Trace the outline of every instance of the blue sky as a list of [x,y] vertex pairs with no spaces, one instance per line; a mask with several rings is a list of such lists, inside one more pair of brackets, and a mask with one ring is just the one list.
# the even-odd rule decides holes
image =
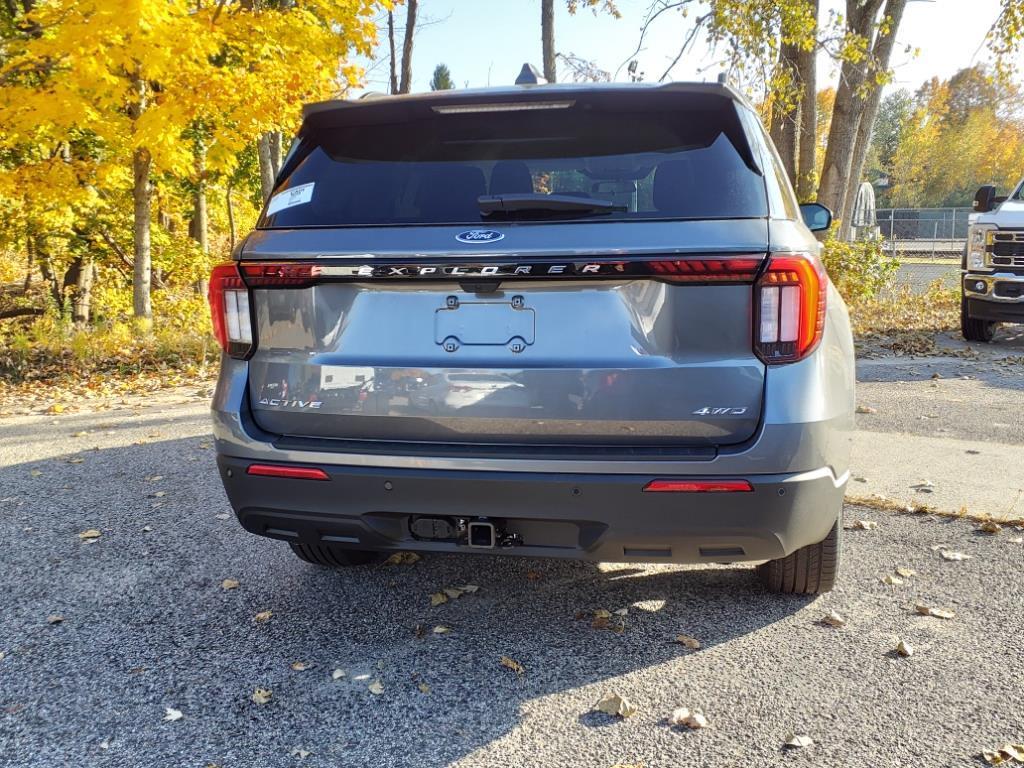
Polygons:
[[[458,87],[510,84],[525,60],[540,66],[540,0],[420,0],[420,18],[427,22],[417,32],[413,61],[413,91],[426,90],[435,64],[447,63]],[[986,50],[980,49],[987,31],[998,10],[999,0],[910,0],[898,37],[899,45],[894,54],[895,86],[914,89],[932,76],[947,78],[958,69],[986,59]],[[617,19],[584,11],[570,17],[562,0],[556,0],[556,49],[560,52],[577,54],[613,73],[636,49],[640,26],[651,0],[616,0],[623,18]],[[667,14],[657,21],[637,59],[648,80],[657,80],[673,58],[690,21],[675,14]],[[718,73],[714,58],[705,46],[699,46],[674,68],[669,79],[713,80]],[[387,91],[386,37],[381,36],[381,60],[368,63],[368,89]],[[819,65],[820,77],[835,76],[833,64],[824,57]],[[822,19],[831,9],[839,10],[843,4],[837,0],[822,0]],[[396,24],[404,24],[404,7],[397,8]],[[921,49],[917,58],[903,51],[907,47]],[[624,66],[618,79],[626,79]]]

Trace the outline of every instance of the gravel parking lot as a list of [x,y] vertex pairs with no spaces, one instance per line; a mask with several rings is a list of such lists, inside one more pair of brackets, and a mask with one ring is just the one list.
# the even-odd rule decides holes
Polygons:
[[[488,766],[541,765],[748,766],[752,765],[951,766],[982,764],[981,750],[1024,740],[1022,533],[1012,528],[985,535],[970,521],[849,508],[846,521],[867,519],[878,527],[847,531],[843,578],[837,591],[816,600],[767,595],[748,568],[607,565],[473,556],[429,557],[414,563],[333,572],[302,564],[282,544],[249,536],[232,517],[215,473],[204,400],[189,393],[154,406],[90,413],[0,419],[0,535],[6,548],[0,578],[0,753],[10,766]],[[637,714],[621,720],[591,710],[605,692],[617,692],[635,704]],[[666,720],[677,706],[701,709],[712,727],[698,731],[673,728]],[[431,608],[430,593],[469,583],[479,591]],[[592,627],[594,610],[621,610],[622,631]],[[782,748],[789,733],[806,734],[815,744],[798,750]],[[955,612],[948,620],[916,613],[918,603]],[[899,567],[916,571],[896,585],[882,582]],[[696,652],[672,641],[682,633],[701,641]],[[837,629],[819,621],[833,609],[846,621]],[[893,653],[899,638],[914,646],[909,659]],[[252,701],[257,687],[273,692],[265,705]],[[523,666],[522,674],[500,663],[503,655]],[[947,561],[940,552],[963,552],[969,559]],[[93,540],[79,539],[90,528],[101,533]]]

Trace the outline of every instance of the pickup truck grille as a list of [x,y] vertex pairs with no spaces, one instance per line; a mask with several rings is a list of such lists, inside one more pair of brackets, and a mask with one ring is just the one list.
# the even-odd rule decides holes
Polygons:
[[1019,267],[1024,267],[1024,231],[997,231],[992,234],[992,250],[991,263],[996,266]]

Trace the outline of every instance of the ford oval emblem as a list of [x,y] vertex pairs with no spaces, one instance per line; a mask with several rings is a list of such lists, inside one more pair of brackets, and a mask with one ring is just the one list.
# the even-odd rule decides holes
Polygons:
[[501,232],[493,230],[470,230],[459,233],[456,238],[459,242],[466,243],[487,243],[496,242],[504,238],[505,235]]

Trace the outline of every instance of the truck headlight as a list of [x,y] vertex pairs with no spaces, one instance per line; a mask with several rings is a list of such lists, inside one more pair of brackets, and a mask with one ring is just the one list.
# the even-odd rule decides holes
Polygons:
[[967,269],[991,269],[986,264],[986,254],[988,246],[991,240],[991,234],[994,228],[984,225],[975,225],[970,228],[968,239]]

